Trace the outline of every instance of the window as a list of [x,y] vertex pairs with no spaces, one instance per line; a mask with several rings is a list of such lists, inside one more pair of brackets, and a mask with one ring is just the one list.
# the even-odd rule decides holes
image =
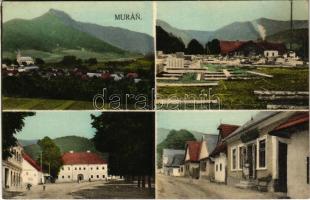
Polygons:
[[103,170],[106,168],[102,167]]
[[85,166],[84,169],[85,170],[86,170]]
[[68,170],[70,170],[70,167],[68,167]]
[[77,170],[77,167],[75,167],[75,170]]
[[92,170],[92,166],[90,169]]
[[222,171],[222,164],[220,162],[220,169],[218,170]]
[[216,163],[216,171],[218,171],[218,165]]
[[105,175],[103,175],[102,178],[105,178]]
[[97,178],[99,178],[99,175],[97,175]]
[[263,139],[259,139],[258,142],[258,168],[265,168],[266,166],[266,140],[265,138]]
[[62,176],[62,179],[64,179],[64,176]]
[[93,178],[93,175],[91,175],[91,178]]
[[70,180],[70,175],[68,177]]
[[237,150],[238,149],[234,148],[232,150],[231,159],[231,163],[232,161],[231,166],[232,170],[235,170],[237,165]]
[[62,167],[62,170],[64,170],[64,167]]
[[79,167],[79,170],[81,170],[81,167]]
[[97,170],[99,170],[99,167],[97,167]]
[[239,167],[238,165],[239,169],[243,169],[244,164],[245,152],[245,147],[243,146],[239,146]]

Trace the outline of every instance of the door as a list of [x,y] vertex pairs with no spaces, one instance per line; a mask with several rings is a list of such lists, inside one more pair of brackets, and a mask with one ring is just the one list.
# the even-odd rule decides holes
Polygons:
[[82,181],[84,177],[83,178],[83,174],[78,174],[78,180],[81,181]]
[[278,177],[279,175],[278,184],[278,191],[281,192],[287,192],[287,144],[285,143],[279,142],[278,162]]

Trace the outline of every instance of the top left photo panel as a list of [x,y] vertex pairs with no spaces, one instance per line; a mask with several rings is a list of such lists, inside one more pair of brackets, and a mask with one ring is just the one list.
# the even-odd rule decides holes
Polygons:
[[153,98],[154,94],[154,47],[153,2],[64,2],[3,2],[2,9],[1,68],[2,110],[136,110],[154,110]]

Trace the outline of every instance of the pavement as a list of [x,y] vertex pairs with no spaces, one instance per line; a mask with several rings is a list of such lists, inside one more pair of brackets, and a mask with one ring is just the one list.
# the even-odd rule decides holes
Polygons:
[[103,185],[105,183],[101,181],[97,181],[99,182],[93,182],[69,183],[65,183],[45,184],[46,188],[44,192],[43,190],[43,186],[42,185],[32,186],[30,191],[25,191],[21,193],[20,193],[16,196],[12,198],[16,199],[37,199],[41,198],[56,199],[70,199],[75,198],[72,194],[76,191],[83,189],[86,189],[95,187],[99,185]]
[[207,180],[199,179],[200,180],[183,177],[178,177],[166,176],[162,174],[157,174],[156,179],[156,197],[160,199],[222,199],[271,199],[280,198],[279,194],[268,192],[261,192],[253,190],[236,188],[236,187],[223,184],[212,183]]

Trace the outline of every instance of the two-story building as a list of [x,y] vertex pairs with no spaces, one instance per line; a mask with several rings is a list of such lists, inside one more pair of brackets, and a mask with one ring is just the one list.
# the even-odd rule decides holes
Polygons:
[[95,153],[89,151],[85,152],[77,152],[69,151],[71,152],[64,153],[62,157],[63,165],[60,170],[58,177],[57,182],[67,182],[82,181],[86,180],[89,181],[93,181],[106,180],[108,176],[108,164],[106,160],[102,159],[102,157]]

